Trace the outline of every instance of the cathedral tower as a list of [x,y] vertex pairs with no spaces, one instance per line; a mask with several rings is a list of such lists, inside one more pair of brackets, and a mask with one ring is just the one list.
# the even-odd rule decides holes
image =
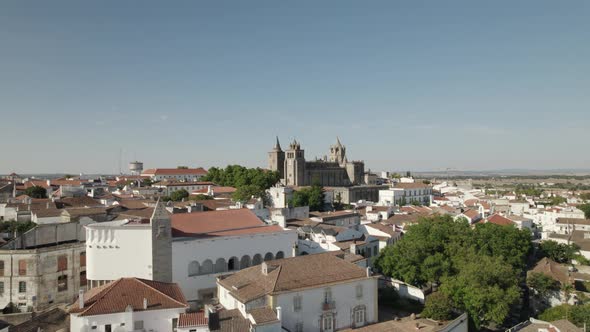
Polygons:
[[272,171],[278,171],[281,179],[285,179],[285,172],[284,174],[285,166],[285,152],[282,151],[279,140],[277,136],[275,145],[272,151],[268,152],[268,157],[269,169]]
[[331,162],[335,162],[342,166],[345,164],[346,154],[346,147],[342,145],[338,137],[337,138],[337,142],[336,144],[331,146],[330,149],[330,157],[329,161]]
[[285,184],[289,186],[303,186],[307,185],[305,182],[305,163],[304,150],[302,150],[299,143],[295,139],[290,145],[288,150],[285,153],[285,164],[284,168]]

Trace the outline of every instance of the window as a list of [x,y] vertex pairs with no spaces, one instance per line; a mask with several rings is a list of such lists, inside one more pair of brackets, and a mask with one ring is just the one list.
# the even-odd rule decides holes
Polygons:
[[112,325],[109,324],[105,325],[105,332],[112,332],[111,326]]
[[294,332],[303,332],[303,323],[301,322],[299,322],[295,324],[295,327]]
[[293,307],[295,312],[299,312],[301,310],[302,302],[302,298],[300,295],[296,295],[293,299]]
[[80,267],[85,267],[86,265],[86,252],[81,252],[80,255]]
[[82,271],[81,273],[80,271],[80,286],[86,286],[87,284],[87,282],[86,271]]
[[27,261],[25,260],[19,260],[18,264],[19,266],[19,275],[23,276],[27,274]]
[[363,286],[360,284],[356,286],[356,297],[360,299],[361,297],[362,299],[363,293]]
[[333,318],[331,314],[327,314],[329,315],[324,315],[322,320],[323,330],[323,331],[328,332],[332,331],[333,329]]
[[4,276],[4,261],[0,261],[0,276]]
[[3,294],[4,292],[4,282],[0,282],[0,294]]
[[63,275],[58,277],[57,282],[58,292],[65,291],[68,289],[67,280],[67,275]]
[[24,281],[20,281],[19,284],[19,293],[26,293],[26,282]]
[[375,246],[373,249],[373,255],[376,256],[378,255],[378,246]]
[[60,255],[62,256],[58,256],[57,267],[57,272],[59,272],[67,270],[67,256],[65,255]]
[[332,295],[331,290],[330,288],[326,288],[324,291],[324,303],[330,303],[332,300]]
[[144,324],[143,320],[139,320],[141,321],[134,321],[134,330],[142,330],[144,328]]
[[173,331],[177,331],[178,319],[179,318],[173,318],[172,321],[172,325]]
[[365,317],[366,311],[365,306],[356,306],[353,312],[354,318],[354,322],[356,328],[365,324]]

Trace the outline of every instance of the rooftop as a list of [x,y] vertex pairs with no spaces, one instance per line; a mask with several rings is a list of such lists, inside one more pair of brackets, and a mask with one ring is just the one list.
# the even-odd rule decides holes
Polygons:
[[240,301],[247,302],[268,294],[273,294],[281,292],[288,292],[308,288],[319,287],[325,285],[350,281],[367,278],[367,272],[362,268],[346,261],[331,253],[320,253],[263,262],[263,264],[241,270],[232,275],[220,277],[218,283],[230,291],[230,293]]
[[192,237],[215,236],[227,236],[258,233],[267,233],[284,231],[281,227],[276,225],[267,225],[257,217],[254,213],[247,209],[232,209],[228,210],[222,210],[202,212],[178,214],[171,215],[172,229],[173,237]]
[[[101,315],[125,312],[129,306],[135,311],[143,311],[182,308],[187,308],[188,305],[180,289],[176,284],[160,282],[136,278],[122,278],[105,285],[91,289],[84,294],[84,305],[81,309],[77,300],[69,311],[72,313],[76,313],[80,316],[90,316]],[[147,299],[147,308],[144,308],[144,303]]]

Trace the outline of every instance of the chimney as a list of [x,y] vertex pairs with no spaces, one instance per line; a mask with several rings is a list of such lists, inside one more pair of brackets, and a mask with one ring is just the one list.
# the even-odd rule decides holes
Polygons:
[[372,268],[368,267],[366,269],[366,275],[367,277],[371,277],[371,269]]
[[79,297],[78,301],[79,309],[85,308],[84,307],[84,292],[81,288],[79,291]]
[[213,331],[214,330],[219,330],[220,326],[219,318],[219,314],[215,308],[216,307],[210,306],[209,305],[208,309],[205,314],[207,315],[208,320],[208,324],[209,330]]
[[281,308],[279,305],[277,308],[276,306],[277,318],[280,322],[281,320]]
[[146,310],[147,310],[148,306],[148,302],[147,298],[144,298],[143,301],[143,309]]
[[356,243],[351,243],[350,248],[350,253],[352,254],[356,254]]

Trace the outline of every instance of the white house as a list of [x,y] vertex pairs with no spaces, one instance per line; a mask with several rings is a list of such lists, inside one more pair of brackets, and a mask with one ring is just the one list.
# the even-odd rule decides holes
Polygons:
[[216,277],[221,274],[230,273],[249,266],[259,264],[263,261],[292,256],[297,240],[296,231],[284,229],[277,225],[267,225],[247,209],[236,209],[168,215],[162,202],[158,204],[151,219],[122,220],[92,224],[87,227],[88,279],[92,288],[122,277],[136,277],[167,282],[172,281],[178,284],[193,307],[206,302],[214,297],[216,289]]
[[189,168],[165,168],[147,169],[142,172],[141,176],[149,176],[152,180],[157,181],[167,180],[188,181],[200,181],[201,178],[207,175],[207,171],[203,168],[198,168],[193,169]]
[[70,332],[121,332],[142,331],[169,332],[176,328],[179,315],[187,311],[188,305],[178,285],[135,278],[122,278],[81,294],[70,310]]
[[370,274],[369,270],[361,268],[330,253],[323,253],[269,261],[259,266],[249,268],[227,276],[220,276],[217,281],[219,302],[227,309],[237,309],[246,317],[252,312],[264,308],[276,310],[283,328],[292,332],[313,331],[329,332],[347,328],[358,327],[377,322],[378,308],[377,300],[378,278]]
[[431,203],[432,199],[432,188],[430,185],[421,183],[397,183],[395,186],[384,190],[379,190],[379,205],[402,205],[409,204],[413,202],[416,202],[427,205]]
[[267,190],[268,196],[271,203],[271,207],[278,208],[284,208],[288,207],[288,202],[292,199],[293,195],[294,189],[290,187],[280,186],[273,186]]

